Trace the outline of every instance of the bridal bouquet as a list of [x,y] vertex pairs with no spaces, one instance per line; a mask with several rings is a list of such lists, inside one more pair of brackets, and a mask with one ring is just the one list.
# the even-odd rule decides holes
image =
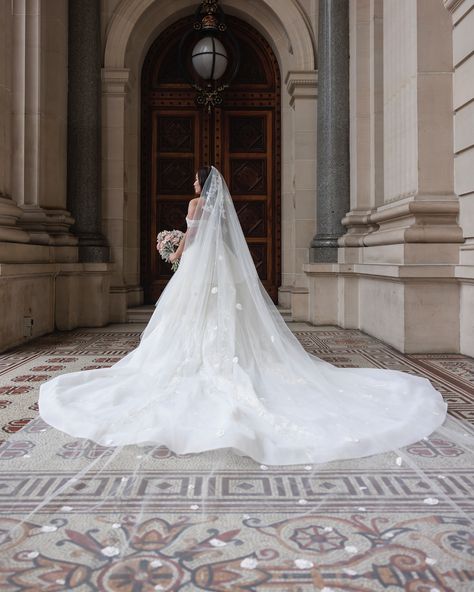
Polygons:
[[[169,262],[170,255],[176,251],[184,234],[184,233],[178,230],[171,230],[173,231],[164,230],[157,234],[157,250],[164,261]],[[174,273],[178,269],[179,263],[179,259],[170,264]]]

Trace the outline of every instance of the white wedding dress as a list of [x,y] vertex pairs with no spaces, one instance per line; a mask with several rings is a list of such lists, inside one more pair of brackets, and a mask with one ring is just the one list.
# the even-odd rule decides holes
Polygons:
[[48,424],[75,437],[87,438],[106,446],[141,444],[165,445],[177,454],[227,448],[266,464],[292,464],[362,457],[402,447],[429,435],[444,422],[447,408],[440,393],[426,379],[395,370],[338,368],[306,352],[288,328],[260,282],[241,229],[229,191],[221,174],[212,166],[193,220],[188,220],[188,235],[180,265],[158,301],[153,315],[142,335],[139,346],[110,368],[75,372],[55,377],[40,387],[39,413]]

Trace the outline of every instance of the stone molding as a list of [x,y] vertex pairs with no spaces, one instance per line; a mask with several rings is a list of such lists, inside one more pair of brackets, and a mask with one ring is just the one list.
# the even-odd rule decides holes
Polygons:
[[347,232],[337,240],[340,247],[354,247],[363,246],[364,237],[368,234],[377,230],[378,226],[377,224],[371,222],[370,217],[374,210],[360,210],[354,209],[347,213],[345,217],[342,220],[342,224],[347,228]]
[[451,12],[454,12],[460,5],[464,3],[465,0],[443,0],[444,5],[447,10]]
[[289,71],[285,79],[285,82],[290,99],[290,106],[292,106],[297,99],[317,99],[318,93],[318,72],[314,70],[312,71]]
[[303,271],[310,276],[320,275],[343,277],[363,276],[391,280],[420,282],[428,280],[445,281],[456,281],[456,270],[457,266],[454,264],[416,264],[400,265],[396,264],[332,263],[311,263],[303,265]]
[[47,224],[47,216],[43,208],[35,204],[22,204],[21,208],[23,212],[22,218],[19,221],[19,226],[29,233],[31,242],[35,244],[48,245],[53,242],[46,228]]
[[[71,233],[71,227],[74,223],[74,219],[68,210],[57,208],[48,209],[40,206],[29,204],[25,204],[20,207],[22,215],[18,222],[18,226],[29,234],[29,242],[35,244],[64,246],[65,245],[77,245],[78,239]],[[20,240],[16,242],[26,242]]]
[[[315,39],[302,14],[301,8],[296,0],[261,0],[257,3],[247,0],[227,0],[224,8],[230,15],[235,9],[241,13],[253,14],[263,23],[267,21],[272,24],[272,30],[267,31],[269,39],[278,39],[283,31],[288,40],[290,50],[294,58],[294,63],[301,68],[314,68],[316,63]],[[123,68],[126,62],[127,45],[133,31],[137,24],[152,7],[156,0],[121,0],[114,11],[109,24],[104,55],[104,67],[109,68]],[[170,14],[186,14],[190,9],[195,10],[196,6],[196,0],[161,0],[160,5],[160,12],[164,17]],[[256,13],[265,14],[268,19],[260,19]]]
[[13,201],[13,200],[7,197],[0,196],[0,242],[30,243],[30,237],[28,233],[17,225],[23,214],[22,210]]
[[17,224],[28,233],[30,242],[34,244],[64,246],[74,246],[78,244],[78,239],[71,232],[71,227],[74,223],[74,219],[71,215],[69,211],[60,208],[48,209],[35,205],[25,204],[21,206],[22,216]]
[[102,274],[111,274],[111,263],[0,263],[0,278],[27,277],[43,275],[48,276],[62,274],[60,275]]
[[72,225],[74,224],[74,219],[71,215],[70,212],[64,209],[44,209],[47,218],[46,223],[46,229],[50,236],[53,244],[59,246],[76,246],[78,243],[78,238],[72,234],[70,230]]
[[102,92],[105,94],[110,94],[120,96],[125,96],[129,89],[130,70],[125,68],[102,68],[101,72],[102,84]]
[[458,201],[414,200],[406,203],[387,206],[382,206],[375,211],[358,213],[354,211],[349,212],[342,220],[342,224],[348,228],[348,232],[339,239],[339,246],[367,246],[409,243],[464,243],[462,230],[458,224],[459,206]]

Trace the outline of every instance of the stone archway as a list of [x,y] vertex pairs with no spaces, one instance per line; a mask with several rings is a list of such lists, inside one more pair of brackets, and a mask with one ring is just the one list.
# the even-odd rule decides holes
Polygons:
[[[316,45],[310,30],[310,26],[296,0],[227,0],[223,5],[224,9],[230,13],[238,12],[263,32],[271,44],[275,46],[279,41],[286,40],[289,45],[293,59],[293,69],[302,71],[316,69]],[[197,5],[197,0],[173,0],[161,1],[158,8],[155,0],[122,0],[113,15],[107,37],[104,55],[104,68],[126,68],[126,55],[128,43],[134,30],[142,17],[149,11],[159,8],[160,19],[156,20],[148,18],[148,22],[152,21],[156,26],[162,23],[167,27],[170,17],[175,20]],[[281,48],[274,47],[277,55],[281,53]]]
[[169,228],[184,230],[188,201],[193,195],[194,172],[200,165],[212,163],[222,171],[230,188],[237,213],[260,279],[271,298],[276,302],[281,281],[281,157],[281,79],[276,57],[266,40],[246,21],[227,14],[227,24],[240,44],[241,65],[230,89],[224,93],[223,101],[209,113],[195,105],[195,92],[181,76],[177,59],[179,42],[192,27],[194,16],[178,20],[158,36],[149,51],[142,70],[141,184],[141,280],[145,302],[154,304],[172,276],[170,265],[161,260],[156,251],[155,238],[157,232]]
[[[103,165],[103,227],[110,244],[115,271],[112,278],[111,299],[111,320],[125,321],[127,307],[141,304],[143,295],[140,283],[139,238],[140,150],[139,146],[140,112],[140,74],[144,58],[154,39],[172,22],[191,13],[197,7],[197,0],[122,0],[111,18],[104,48],[103,89],[103,145],[107,147]],[[222,4],[225,11],[249,22],[267,39],[276,55],[282,75],[282,144],[285,148],[283,152],[281,189],[283,210],[289,213],[282,223],[282,285],[307,281],[301,269],[315,224],[307,212],[315,212],[316,124],[316,105],[315,40],[309,23],[295,0],[228,0]],[[310,150],[302,155],[295,154],[298,134],[309,138]],[[296,204],[306,202],[305,213],[298,214]],[[298,216],[306,218],[299,222]]]

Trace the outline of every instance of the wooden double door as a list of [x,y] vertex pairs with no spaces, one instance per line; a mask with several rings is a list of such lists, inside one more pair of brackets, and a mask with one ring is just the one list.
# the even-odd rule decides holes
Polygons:
[[178,43],[193,20],[185,18],[171,26],[154,42],[144,63],[142,79],[142,124],[141,277],[146,302],[155,302],[171,277],[170,265],[162,261],[156,250],[156,234],[164,229],[186,229],[185,218],[189,201],[194,195],[193,185],[196,170],[201,166],[213,164],[222,172],[229,187],[237,213],[260,279],[275,302],[280,281],[280,79],[277,62],[269,45],[252,27],[236,18],[227,19],[241,47],[241,66],[231,88],[226,91],[223,103],[209,114],[194,104],[195,91],[180,77],[177,61]]

